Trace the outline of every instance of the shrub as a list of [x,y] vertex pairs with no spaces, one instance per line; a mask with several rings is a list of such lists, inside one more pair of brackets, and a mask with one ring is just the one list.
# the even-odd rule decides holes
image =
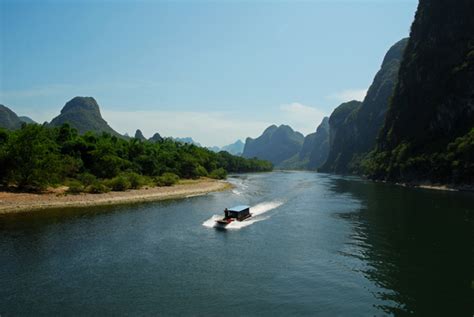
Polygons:
[[137,173],[133,172],[129,172],[122,175],[127,178],[130,184],[130,188],[134,189],[138,189],[140,188],[147,183],[147,179],[143,176]]
[[111,179],[106,181],[106,185],[112,189],[114,191],[124,191],[131,188],[131,183],[127,177],[125,175],[121,174],[121,175],[115,177]]
[[198,165],[195,169],[194,174],[198,177],[203,177],[208,176],[208,171],[207,173],[206,167],[205,169],[202,165]]
[[175,184],[179,181],[179,176],[173,173],[165,172],[167,173],[165,173],[157,178],[156,181],[157,186],[171,186]]
[[216,179],[225,179],[227,177],[227,173],[223,168],[219,168],[214,170],[209,174],[210,179],[211,178]]
[[78,180],[72,180],[67,183],[68,189],[67,188],[67,193],[74,194],[78,194],[84,191],[84,185]]
[[94,183],[86,187],[85,191],[88,193],[90,193],[97,194],[110,192],[110,188],[103,183],[99,181],[95,181]]
[[77,177],[80,182],[86,186],[88,186],[96,182],[97,180],[97,179],[93,174],[89,173],[86,172],[81,174]]

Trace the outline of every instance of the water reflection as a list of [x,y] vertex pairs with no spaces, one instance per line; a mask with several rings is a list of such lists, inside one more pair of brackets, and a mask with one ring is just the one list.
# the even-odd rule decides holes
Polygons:
[[474,276],[474,216],[472,194],[409,189],[391,185],[383,185],[367,182],[343,179],[335,179],[332,185],[332,190],[337,193],[349,193],[362,202],[362,208],[354,212],[338,214],[339,217],[348,221],[353,225],[353,232],[342,254],[359,259],[363,264],[358,268],[366,277],[381,288],[373,295],[383,302],[376,307],[385,313],[397,315],[443,316],[471,316],[474,311],[474,291],[471,286]]

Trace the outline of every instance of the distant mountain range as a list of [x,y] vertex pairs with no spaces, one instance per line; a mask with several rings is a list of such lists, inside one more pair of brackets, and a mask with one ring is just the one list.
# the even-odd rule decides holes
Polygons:
[[247,138],[244,148],[242,156],[248,158],[256,157],[262,159],[270,161],[277,167],[286,160],[288,160],[300,151],[304,142],[304,137],[301,133],[294,131],[289,125],[279,125],[281,126],[272,125],[265,130],[262,135],[255,139]]
[[38,123],[29,117],[25,116],[19,116],[18,118],[23,122],[29,124],[36,124]]
[[[57,117],[53,118],[48,125],[54,127],[58,127],[67,122],[71,126],[76,129],[82,134],[89,131],[97,133],[105,132],[123,138],[131,138],[126,134],[122,135],[109,126],[107,122],[102,117],[98,103],[93,97],[75,97],[67,102]],[[0,127],[12,130],[19,129],[22,123],[37,123],[33,120],[26,116],[19,117],[16,113],[4,105],[0,105]],[[179,142],[194,144],[200,147],[200,143],[195,142],[191,137],[185,138],[171,138]],[[144,141],[146,139],[140,129],[137,129],[134,138]],[[149,140],[153,142],[164,140],[159,133],[155,133]]]
[[242,154],[244,149],[244,145],[245,145],[241,140],[237,140],[237,141],[231,144],[224,146],[221,148],[217,146],[209,147],[207,148],[210,150],[215,152],[226,151],[231,154],[239,156],[243,155]]
[[192,137],[171,137],[174,141],[187,144],[192,144],[201,147],[201,144],[193,140]]
[[268,160],[274,164],[276,168],[283,169],[304,169],[315,170],[321,166],[326,160],[329,148],[329,120],[326,116],[320,124],[314,133],[310,133],[305,137],[300,133],[285,125],[278,126],[274,125],[268,127],[257,139],[247,138],[243,154],[244,157],[256,157],[262,159]]
[[[376,75],[363,101],[348,101],[335,108],[329,118],[324,118],[315,131],[305,137],[287,125],[271,125],[257,138],[247,138],[245,144],[239,140],[225,147],[210,147],[214,151],[227,151],[248,158],[256,157],[270,161],[279,169],[305,169],[344,174],[362,174],[374,179],[402,182],[474,183],[474,20],[471,16],[474,11],[474,1],[462,0],[449,2],[421,0],[409,38],[400,40],[388,50]],[[77,97],[66,103],[59,116],[51,121],[50,125],[55,127],[67,122],[82,133],[86,131],[105,132],[120,136],[101,116],[97,102],[92,97]],[[0,126],[9,129],[19,129],[24,122],[30,122],[30,118],[20,117],[6,107],[0,104]],[[191,138],[173,138],[180,142],[200,145]],[[141,131],[136,130],[135,139],[146,140]],[[162,139],[158,132],[150,140],[158,141]]]
[[19,116],[9,108],[5,106],[0,104],[0,127],[3,128],[11,130],[15,130],[20,128],[23,122],[24,123],[37,123],[34,121],[30,118],[26,116]]
[[0,127],[12,130],[19,129],[21,126],[22,121],[21,120],[12,110],[5,106],[4,105],[0,105]]

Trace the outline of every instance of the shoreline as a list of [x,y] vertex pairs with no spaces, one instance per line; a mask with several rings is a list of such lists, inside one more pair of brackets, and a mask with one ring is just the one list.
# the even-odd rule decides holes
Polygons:
[[228,190],[234,187],[229,182],[204,178],[197,180],[185,180],[175,185],[167,187],[145,187],[141,189],[131,190],[120,192],[111,192],[99,194],[91,194],[87,193],[75,194],[66,194],[63,192],[53,192],[37,194],[35,193],[22,193],[0,192],[0,215],[27,212],[33,212],[42,210],[64,208],[80,208],[105,206],[158,201],[187,198],[204,195],[213,192],[218,192]]
[[373,180],[368,178],[364,178],[370,181],[377,183],[390,184],[407,188],[416,189],[422,189],[439,191],[450,192],[474,192],[474,186],[464,185],[458,185],[440,184],[422,183],[424,182],[416,183],[390,182],[391,181]]

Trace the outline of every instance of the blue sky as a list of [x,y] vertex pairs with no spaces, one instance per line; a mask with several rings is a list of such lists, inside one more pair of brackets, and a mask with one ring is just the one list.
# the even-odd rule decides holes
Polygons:
[[390,46],[408,34],[417,6],[416,0],[274,1],[78,1],[14,1],[0,0],[0,103],[7,105],[20,115],[28,115],[40,122],[51,120],[73,96],[94,96],[100,105],[104,117],[116,131],[132,133],[139,127],[147,137],[157,131],[164,135],[191,136],[204,145],[224,145],[248,136],[256,137],[270,124],[288,124],[305,134],[314,131],[324,115],[328,115],[340,102],[363,97]]

